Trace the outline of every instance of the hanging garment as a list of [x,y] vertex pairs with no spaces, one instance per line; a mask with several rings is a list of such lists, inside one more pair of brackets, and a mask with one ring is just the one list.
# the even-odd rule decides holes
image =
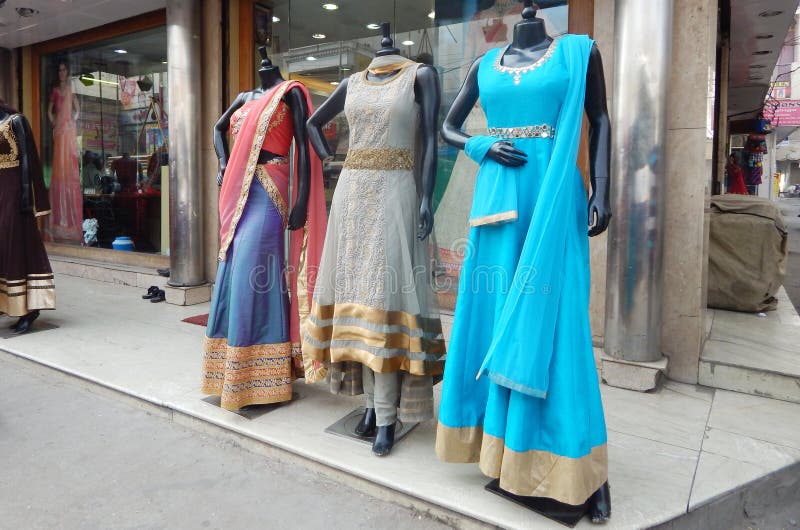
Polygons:
[[[431,283],[431,260],[427,244],[417,239],[421,191],[415,164],[420,162],[417,149],[417,132],[419,128],[419,105],[415,102],[414,87],[418,63],[407,61],[398,64],[399,72],[383,81],[370,81],[363,71],[348,78],[345,110],[350,132],[349,150],[333,198],[325,243],[310,316],[304,328],[303,354],[307,381],[323,378],[325,371],[308,369],[315,364],[331,364],[330,377],[333,392],[340,392],[342,383],[349,386],[348,393],[361,393],[360,364],[382,374],[403,371],[399,417],[405,421],[421,421],[433,417],[432,375],[441,374],[445,355],[445,346],[437,307]],[[425,381],[428,397],[421,398],[420,381]],[[404,400],[411,395],[418,396],[410,406],[404,406]],[[377,59],[370,68],[382,67]]]
[[74,243],[79,244],[82,238],[83,202],[79,168],[77,133],[76,123],[73,118],[73,93],[69,87],[63,91],[56,87],[51,93],[50,100],[55,118],[53,125],[53,152],[51,176],[49,192],[52,214],[48,220],[45,233],[49,240]]
[[[24,316],[33,310],[55,309],[55,292],[53,275],[36,222],[36,218],[51,213],[43,178],[41,165],[27,120],[20,114],[12,114],[0,124],[0,226],[4,234],[0,238],[0,312],[14,317]],[[26,144],[21,147],[13,127],[13,120],[21,121],[26,130]],[[27,179],[24,183],[21,162],[21,150],[25,153],[29,169]]]
[[762,183],[764,154],[768,153],[767,152],[766,136],[762,134],[751,133],[748,137],[745,144],[745,149],[747,164],[747,173],[746,186],[757,186]]
[[[289,269],[285,266],[284,236],[288,222],[290,167],[287,156],[294,134],[291,111],[282,99],[288,90],[298,86],[304,93],[308,107],[313,108],[306,87],[298,82],[283,82],[259,99],[246,102],[231,118],[232,150],[224,176],[219,202],[221,229],[219,263],[206,333],[202,391],[208,394],[220,395],[222,408],[235,410],[247,405],[273,403],[290,400],[292,395],[293,364],[302,375],[302,360],[300,352],[300,322],[308,315],[310,297],[314,287],[314,272],[320,258],[325,229],[325,203],[320,160],[311,155],[311,181],[306,228],[290,232]],[[257,164],[261,149],[280,155],[265,164]]]
[[728,184],[727,193],[732,194],[736,194],[747,195],[747,191],[744,180],[743,173],[739,165],[734,162],[729,162],[726,164],[726,168],[728,179]]
[[[567,35],[555,40],[540,60],[524,68],[508,68],[501,63],[506,47],[489,51],[479,64],[478,81],[481,103],[488,117],[489,135],[471,137],[464,150],[480,165],[471,215],[468,251],[463,265],[443,387],[436,444],[437,455],[446,462],[478,462],[483,474],[500,479],[500,487],[517,495],[547,497],[573,505],[584,503],[607,479],[606,431],[589,325],[589,264],[586,190],[576,163],[583,110],[587,65],[593,42],[587,36]],[[485,156],[492,144],[505,138],[527,154],[527,163],[520,168],[504,166]]]

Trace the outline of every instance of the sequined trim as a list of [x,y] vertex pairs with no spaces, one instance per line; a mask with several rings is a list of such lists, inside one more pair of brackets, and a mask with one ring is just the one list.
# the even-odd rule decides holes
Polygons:
[[275,403],[290,400],[292,396],[291,351],[291,343],[260,344],[244,347],[230,346],[225,338],[205,338],[204,349],[202,393],[221,396],[221,407],[227,410],[235,410],[247,405]]
[[545,124],[529,126],[503,128],[489,127],[487,135],[502,138],[549,138],[555,136],[555,127]]
[[288,113],[288,107],[283,101],[279,102],[279,108],[275,112],[268,125],[267,134],[282,123],[286,117]]
[[9,145],[10,153],[0,154],[0,169],[4,169],[18,167],[20,163],[17,140],[12,127],[11,128],[11,123],[15,115],[10,115],[0,126],[0,133]]
[[258,166],[255,173],[255,176],[259,181],[269,196],[281,216],[284,230],[288,223],[288,208],[286,203],[279,190],[266,170],[263,166]]
[[241,217],[248,198],[250,187],[258,165],[258,160],[271,118],[282,98],[291,85],[292,81],[286,81],[278,88],[260,117],[252,143],[238,202],[228,231],[221,243],[218,260],[222,261],[226,260],[227,251],[233,239],[237,225]]
[[234,141],[238,135],[241,128],[243,122],[250,110],[248,106],[244,106],[237,110],[234,114],[231,121],[231,135]]
[[505,66],[501,64],[503,57],[508,50],[511,44],[508,45],[499,52],[498,52],[494,63],[494,67],[496,70],[513,76],[515,85],[519,84],[521,80],[521,75],[534,70],[542,65],[551,57],[555,50],[560,39],[557,38],[553,40],[544,54],[536,61],[528,65],[520,67],[513,67]]
[[411,149],[395,148],[364,148],[350,150],[343,164],[345,169],[390,170],[408,170],[413,169],[414,165],[413,155]]

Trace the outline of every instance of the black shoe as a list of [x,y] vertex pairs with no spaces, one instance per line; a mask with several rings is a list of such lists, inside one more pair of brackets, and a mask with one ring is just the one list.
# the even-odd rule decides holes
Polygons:
[[169,277],[170,275],[170,270],[169,268],[165,268],[163,269],[158,269],[156,270],[159,275],[165,277]]
[[33,322],[38,317],[40,313],[38,310],[30,311],[26,316],[21,317],[15,326],[13,326],[13,334],[22,334],[27,332],[31,327]]
[[588,502],[589,506],[589,513],[592,523],[597,524],[602,524],[607,522],[611,516],[611,509],[610,490],[608,482],[605,482],[597,491],[593,493]]
[[354,433],[358,436],[368,438],[376,435],[376,414],[374,408],[366,408],[364,414],[359,422],[354,429]]
[[165,291],[160,289],[159,289],[155,296],[149,300],[152,303],[156,303],[165,301]]
[[159,287],[155,286],[150,286],[147,291],[147,294],[143,295],[142,294],[142,299],[151,299],[155,297],[158,293],[159,289]]
[[395,434],[395,423],[388,426],[378,426],[372,449],[373,453],[377,456],[387,456],[391,451],[393,447]]

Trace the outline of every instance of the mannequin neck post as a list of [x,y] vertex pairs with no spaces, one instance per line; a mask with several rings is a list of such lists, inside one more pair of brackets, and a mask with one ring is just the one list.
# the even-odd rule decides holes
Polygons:
[[514,25],[514,30],[512,44],[513,48],[524,49],[537,48],[549,42],[549,37],[546,31],[544,22],[538,18],[526,18]]

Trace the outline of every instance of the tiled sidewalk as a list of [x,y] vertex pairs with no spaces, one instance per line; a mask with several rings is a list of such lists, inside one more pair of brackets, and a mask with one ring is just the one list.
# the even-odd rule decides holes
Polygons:
[[[177,307],[140,300],[141,289],[57,275],[58,311],[44,314],[36,324],[59,326],[18,337],[0,339],[0,349],[193,417],[433,504],[475,520],[506,528],[554,528],[552,522],[483,490],[488,481],[474,465],[454,465],[438,462],[434,453],[434,423],[423,424],[398,444],[389,458],[375,459],[368,446],[322,432],[326,427],[360,404],[360,399],[330,395],[323,387],[295,383],[296,400],[252,419],[223,410],[207,401],[199,391],[202,327],[181,322],[182,318],[207,312],[207,306]],[[800,404],[670,382],[656,393],[644,394],[602,386],[609,436],[610,476],[613,518],[605,528],[641,528],[669,521],[753,480],[800,461]],[[0,326],[6,327],[12,320],[0,316]],[[577,527],[590,528],[586,519]]]

